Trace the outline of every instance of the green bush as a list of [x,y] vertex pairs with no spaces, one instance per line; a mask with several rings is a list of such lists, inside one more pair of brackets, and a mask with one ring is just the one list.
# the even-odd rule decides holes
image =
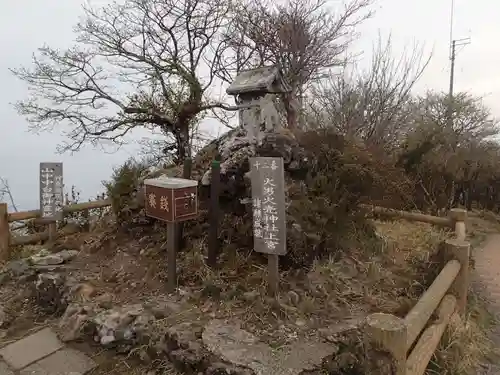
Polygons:
[[131,210],[137,206],[137,196],[140,180],[151,165],[147,160],[142,160],[138,161],[131,158],[122,165],[120,167],[114,168],[111,180],[103,182],[107,192],[107,196],[111,199],[112,206],[112,210],[115,215],[118,224],[122,224],[126,222],[130,219],[132,213]]

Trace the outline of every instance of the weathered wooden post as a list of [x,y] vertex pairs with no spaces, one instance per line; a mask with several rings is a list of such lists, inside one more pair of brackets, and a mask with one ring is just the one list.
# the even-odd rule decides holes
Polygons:
[[176,238],[177,233],[176,224],[182,222],[196,218],[198,215],[198,202],[197,181],[187,179],[173,178],[163,176],[155,179],[146,179],[144,182],[146,215],[157,219],[163,221],[167,222],[167,240],[168,244],[167,257],[167,265],[168,281],[167,288],[169,292],[174,292],[177,287],[176,256],[178,243]]
[[279,255],[286,255],[286,223],[285,190],[283,158],[265,157],[250,158],[253,211],[254,249],[255,251],[268,254],[268,263],[269,289],[272,295],[277,294],[279,287]]
[[456,238],[463,241],[466,237],[466,226],[467,214],[467,210],[458,208],[454,208],[449,211],[449,216],[452,221],[456,236]]
[[220,158],[218,155],[212,163],[211,170],[210,202],[209,213],[210,223],[208,241],[208,245],[207,264],[211,267],[215,267],[217,263],[217,259],[219,251],[218,233],[220,216],[219,200],[220,188]]
[[40,208],[41,218],[49,222],[48,227],[49,241],[54,240],[57,232],[57,221],[63,220],[63,210],[64,194],[63,190],[64,186],[63,181],[63,163],[44,162],[40,162]]
[[[253,209],[254,251],[268,254],[269,290],[274,296],[279,290],[279,255],[286,255],[286,219],[285,196],[284,167],[283,158],[269,157],[255,157],[250,159],[250,163]],[[240,119],[242,128],[246,130],[248,137],[253,144],[253,155],[257,156],[257,149],[261,144],[266,133],[276,132],[281,125],[279,113],[274,104],[274,99],[276,95],[289,92],[290,88],[284,80],[280,70],[274,65],[240,72],[227,90],[227,94],[236,96],[236,100],[240,107]]]
[[445,241],[445,262],[454,259],[458,260],[461,265],[460,270],[451,287],[450,290],[457,299],[457,306],[458,310],[461,314],[465,314],[467,303],[467,298],[470,276],[469,260],[470,256],[470,243],[459,239],[449,239]]
[[5,260],[9,259],[10,255],[10,231],[8,219],[8,207],[7,203],[0,203],[0,260]]
[[[175,236],[176,236],[177,245],[176,245],[178,250],[182,250],[185,246],[184,230],[184,226],[182,222],[176,224],[176,232]],[[186,157],[183,163],[183,171],[182,178],[190,180],[191,179],[192,169],[192,160],[190,157]]]
[[364,331],[365,346],[368,348],[374,348],[390,354],[396,371],[393,375],[406,375],[407,347],[406,343],[407,339],[407,329],[404,320],[394,315],[382,313],[376,313],[368,316]]

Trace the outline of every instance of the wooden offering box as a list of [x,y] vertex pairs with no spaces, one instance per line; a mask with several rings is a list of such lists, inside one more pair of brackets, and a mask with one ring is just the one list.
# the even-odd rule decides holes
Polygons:
[[160,177],[153,179],[147,179],[144,181],[145,189],[145,201],[146,215],[167,222],[181,222],[196,218],[198,214],[198,194],[197,190],[198,182],[193,180],[167,177]]

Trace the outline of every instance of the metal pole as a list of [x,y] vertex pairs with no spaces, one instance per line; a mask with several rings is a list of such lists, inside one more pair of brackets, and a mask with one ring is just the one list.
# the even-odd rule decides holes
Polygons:
[[451,50],[451,58],[450,56],[451,61],[450,78],[449,86],[448,109],[447,119],[449,128],[452,129],[453,125],[453,101],[454,79],[455,62],[456,54],[456,41],[454,40],[452,41]]

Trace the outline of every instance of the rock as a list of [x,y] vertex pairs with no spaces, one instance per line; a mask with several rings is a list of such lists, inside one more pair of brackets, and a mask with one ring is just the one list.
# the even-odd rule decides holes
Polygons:
[[181,305],[175,302],[171,301],[165,301],[154,305],[152,304],[146,306],[147,309],[149,309],[156,319],[163,319],[173,314],[177,314],[182,310]]
[[287,293],[288,299],[289,304],[293,306],[297,306],[299,304],[300,300],[299,294],[292,290]]
[[64,342],[72,341],[80,339],[85,330],[86,326],[89,321],[90,317],[94,314],[94,310],[90,307],[86,306],[81,306],[74,304],[69,305],[59,323],[59,328],[61,332],[60,338]]
[[70,261],[74,259],[79,253],[79,251],[77,250],[63,250],[57,253],[57,255],[61,257],[65,263]]
[[7,272],[1,272],[0,275],[0,286],[2,286],[9,282],[11,279],[11,275]]
[[9,262],[5,267],[4,270],[14,276],[20,276],[27,272],[30,268],[30,264],[28,260],[26,259],[20,259],[22,260],[17,260]]
[[202,327],[192,323],[182,323],[169,328],[163,339],[162,347],[164,352],[166,352],[168,357],[177,369],[183,372],[196,374],[204,369],[208,363],[209,353],[203,346],[201,340],[201,335]]
[[43,250],[35,255],[34,255],[29,258],[31,264],[39,266],[44,266],[59,265],[67,262],[71,260],[78,255],[79,252],[75,250],[63,250],[57,253],[49,254],[47,250]]
[[101,307],[106,309],[110,309],[112,308],[113,296],[112,294],[106,292],[96,297],[95,300],[99,305]]
[[199,342],[197,341],[201,338],[202,332],[202,327],[193,323],[185,322],[173,326],[168,329],[165,335],[164,340],[165,351],[167,352],[181,348],[187,349],[186,348],[198,346]]
[[34,255],[29,258],[32,264],[34,265],[43,266],[60,265],[60,264],[64,263],[64,259],[60,256],[56,254],[51,254],[43,256],[38,255]]
[[202,289],[201,293],[202,297],[210,297],[216,299],[220,299],[221,297],[222,290],[219,286],[212,284],[208,284]]
[[89,301],[93,298],[96,293],[96,289],[95,288],[92,284],[88,283],[80,283],[73,287],[71,291],[71,295],[83,301]]
[[0,328],[2,328],[6,322],[7,318],[7,316],[5,312],[3,307],[1,305],[0,308]]
[[40,308],[47,314],[55,314],[62,313],[66,310],[68,303],[67,292],[65,282],[66,281],[65,277],[60,274],[47,273],[37,275],[37,279],[34,285],[34,289],[32,293],[32,297]]
[[250,333],[241,329],[239,323],[230,323],[219,320],[212,320],[206,325],[202,335],[205,346],[211,353],[222,359],[223,362],[227,362],[235,366],[251,369],[257,375],[275,374],[280,375],[297,375],[320,369],[324,359],[336,353],[337,347],[325,343],[314,341],[302,341],[286,346],[279,351],[275,351]]
[[96,341],[100,342],[104,346],[108,346],[112,344],[115,346],[120,345],[122,353],[128,351],[137,345],[147,342],[154,333],[151,328],[152,323],[155,319],[151,313],[145,310],[142,305],[130,305],[103,311],[92,318],[91,323],[94,328],[93,330]]
[[395,373],[390,356],[385,353],[378,352],[378,348],[362,345],[362,332],[366,319],[363,315],[349,319],[319,330],[320,335],[330,343],[337,347],[335,355],[326,358],[324,362],[324,368],[330,373],[364,373],[374,375],[382,375]]
[[100,342],[101,345],[106,346],[112,343],[116,340],[115,336],[109,335],[101,337]]
[[217,362],[210,365],[205,372],[206,375],[256,375],[253,371],[247,368],[240,367],[223,363]]
[[361,330],[366,320],[366,316],[361,316],[357,317],[354,317],[329,326],[324,328],[319,329],[319,333],[322,338],[331,343],[348,343],[346,342],[353,343],[357,340],[362,336]]
[[257,291],[249,291],[244,293],[243,292],[242,299],[246,301],[253,301],[259,297],[260,295],[261,294]]

